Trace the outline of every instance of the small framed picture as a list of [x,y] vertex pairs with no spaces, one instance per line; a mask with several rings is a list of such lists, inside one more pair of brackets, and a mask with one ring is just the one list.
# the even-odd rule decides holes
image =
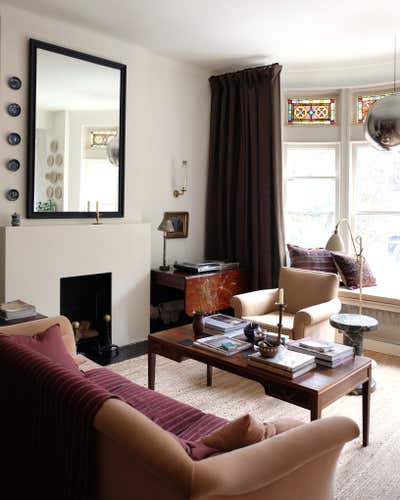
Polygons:
[[188,235],[189,212],[165,212],[164,217],[170,219],[174,227],[174,232],[166,233],[166,238],[170,239],[171,238],[186,238]]

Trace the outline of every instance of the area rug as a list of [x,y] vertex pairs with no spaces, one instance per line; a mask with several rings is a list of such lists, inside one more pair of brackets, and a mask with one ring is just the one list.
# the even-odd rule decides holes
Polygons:
[[[336,500],[400,500],[400,358],[381,355],[373,355],[379,364],[373,373],[377,383],[377,391],[372,394],[370,446],[363,448],[359,438],[347,444],[340,458],[337,474],[337,490]],[[214,368],[213,387],[206,387],[206,369],[204,365],[191,360],[177,363],[158,356],[156,372],[156,390],[183,402],[228,419],[232,419],[247,412],[264,421],[276,420],[281,417],[288,416],[308,421],[310,412],[267,396],[259,384]],[[112,370],[139,384],[147,386],[147,356],[142,356],[109,366]],[[323,411],[323,416],[343,415],[354,419],[361,428],[361,397],[347,395]]]

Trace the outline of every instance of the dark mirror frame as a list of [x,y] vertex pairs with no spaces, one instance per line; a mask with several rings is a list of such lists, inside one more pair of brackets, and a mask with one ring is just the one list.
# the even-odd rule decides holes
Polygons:
[[126,99],[126,77],[127,69],[125,65],[87,54],[33,39],[29,39],[29,93],[28,116],[28,142],[27,171],[28,175],[27,182],[28,191],[27,202],[27,218],[48,219],[95,218],[96,212],[35,212],[34,207],[35,161],[36,117],[37,63],[37,50],[41,49],[57,53],[82,60],[92,63],[113,68],[120,71],[119,147],[119,176],[118,199],[118,211],[112,212],[100,212],[101,217],[124,217],[125,167]]

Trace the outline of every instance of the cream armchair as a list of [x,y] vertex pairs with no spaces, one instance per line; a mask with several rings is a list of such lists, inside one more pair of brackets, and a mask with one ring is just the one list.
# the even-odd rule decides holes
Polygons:
[[[294,339],[298,339],[309,336],[330,341],[334,340],[334,330],[329,324],[329,317],[339,312],[341,308],[341,301],[337,298],[339,283],[337,275],[330,273],[283,267],[280,271],[279,280],[279,288],[285,289],[285,300],[287,307],[283,315],[283,333]],[[277,332],[278,312],[275,304],[278,299],[278,288],[272,289],[255,291],[234,296],[231,300],[231,305],[234,309],[235,316],[254,321],[270,331]]]

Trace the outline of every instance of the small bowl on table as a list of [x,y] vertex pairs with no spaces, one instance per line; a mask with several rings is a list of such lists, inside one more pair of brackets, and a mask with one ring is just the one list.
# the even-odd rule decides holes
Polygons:
[[265,341],[262,341],[258,343],[258,345],[259,351],[261,356],[267,358],[271,358],[275,356],[278,353],[279,347],[278,345],[274,345],[269,343]]

